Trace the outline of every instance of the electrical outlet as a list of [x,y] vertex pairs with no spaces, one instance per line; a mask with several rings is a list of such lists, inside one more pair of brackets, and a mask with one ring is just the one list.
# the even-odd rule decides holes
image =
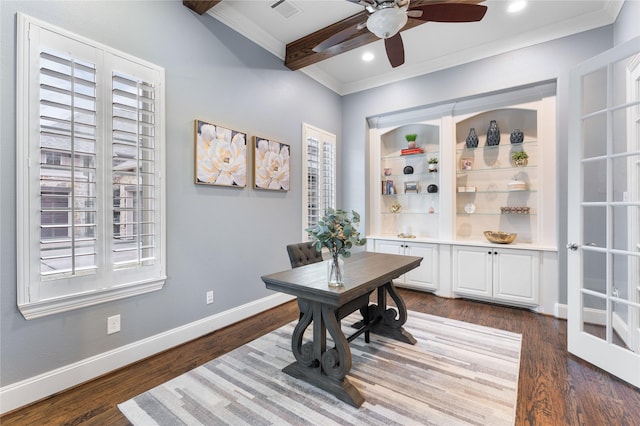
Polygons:
[[111,334],[119,332],[121,328],[121,317],[118,313],[118,315],[112,316],[107,318],[107,334]]
[[206,304],[212,304],[214,301],[214,295],[213,291],[207,291],[206,294]]

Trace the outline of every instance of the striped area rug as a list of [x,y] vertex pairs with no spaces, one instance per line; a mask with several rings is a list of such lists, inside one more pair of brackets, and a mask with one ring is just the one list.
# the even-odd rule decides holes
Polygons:
[[[366,399],[359,409],[342,402],[328,393],[282,373],[282,368],[294,361],[290,346],[294,322],[119,405],[120,411],[135,425],[382,425],[514,425],[521,343],[521,335],[486,327],[410,311],[405,327],[419,342],[414,346],[371,334],[371,344],[366,344],[362,335],[350,343],[353,365],[348,378]],[[359,317],[345,318],[342,323],[347,335],[351,333],[348,326]]]

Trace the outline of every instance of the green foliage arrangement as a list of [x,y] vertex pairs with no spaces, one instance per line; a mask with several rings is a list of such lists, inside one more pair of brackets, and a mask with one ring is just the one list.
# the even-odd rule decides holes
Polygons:
[[428,163],[429,164],[438,164],[438,158],[434,157],[430,157],[432,158],[429,158]]
[[518,151],[513,153],[512,154],[512,160],[516,161],[517,160],[523,160],[528,159],[528,154],[524,151]]
[[417,134],[407,134],[406,136],[405,134],[405,139],[410,142],[412,141],[416,141],[417,137]]
[[356,228],[360,221],[360,215],[353,210],[350,214],[342,210],[327,209],[321,220],[314,226],[304,229],[308,234],[314,238],[314,243],[317,251],[321,251],[323,246],[328,248],[333,258],[337,260],[338,254],[347,259],[351,255],[350,250],[354,245],[360,246],[365,244],[366,238],[360,239],[360,234]]

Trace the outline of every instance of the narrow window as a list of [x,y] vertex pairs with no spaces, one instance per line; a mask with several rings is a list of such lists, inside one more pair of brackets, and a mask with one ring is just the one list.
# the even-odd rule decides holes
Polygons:
[[304,229],[317,224],[327,208],[336,208],[336,137],[332,134],[308,125],[304,123],[303,131],[303,241],[310,240]]

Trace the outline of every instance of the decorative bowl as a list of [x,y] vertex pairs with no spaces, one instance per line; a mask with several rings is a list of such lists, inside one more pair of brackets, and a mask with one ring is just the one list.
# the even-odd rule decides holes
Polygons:
[[517,235],[516,233],[509,233],[497,231],[485,231],[484,234],[488,241],[499,244],[508,244],[512,243],[515,239]]

